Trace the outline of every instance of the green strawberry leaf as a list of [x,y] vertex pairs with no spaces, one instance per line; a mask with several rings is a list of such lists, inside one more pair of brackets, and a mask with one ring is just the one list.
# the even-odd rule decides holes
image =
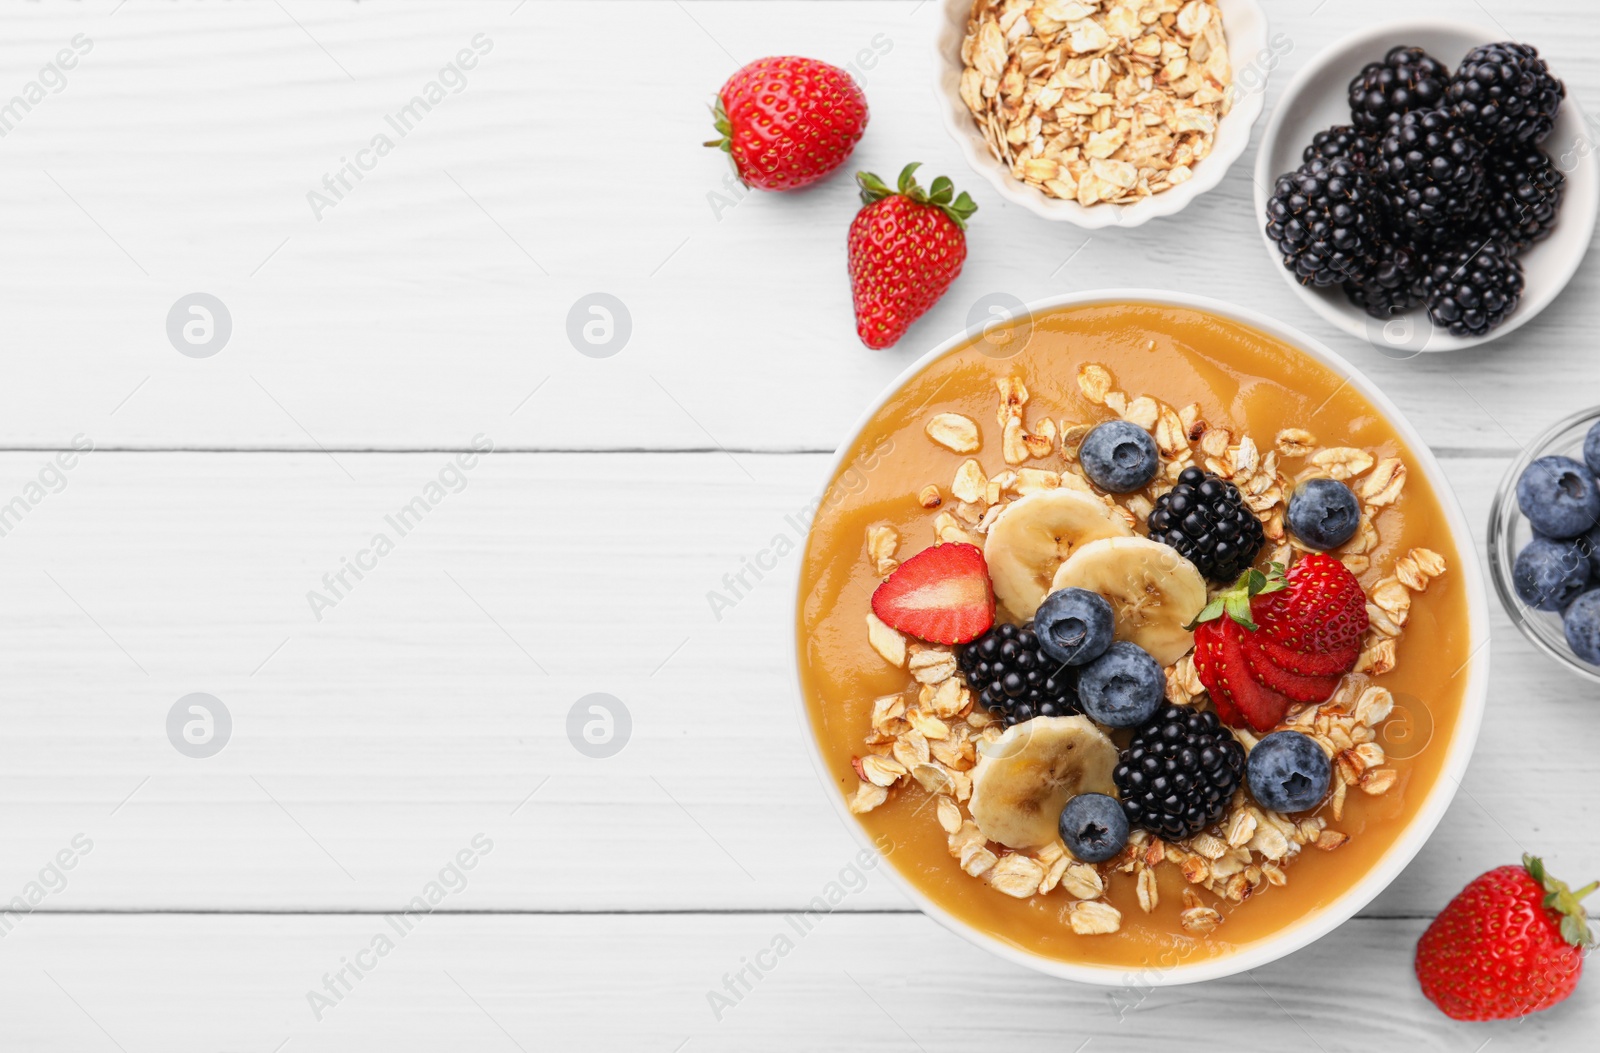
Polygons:
[[898,185],[900,192],[915,199],[923,193],[915,178],[914,172],[921,167],[921,162],[912,162],[905,166],[898,177]]
[[708,141],[703,144],[708,147],[719,147],[725,151],[730,150],[732,132],[731,125],[726,113],[720,96],[711,107],[715,129],[719,134],[719,138]]
[[1247,594],[1232,593],[1225,599],[1225,609],[1228,616],[1244,628],[1253,632],[1257,630],[1258,626],[1252,619],[1249,598]]
[[967,192],[962,191],[951,206],[946,209],[947,213],[958,226],[964,229],[966,220],[976,213],[978,206],[970,197]]
[[1185,628],[1192,631],[1202,623],[1215,620],[1225,614],[1242,627],[1252,632],[1257,631],[1259,627],[1253,620],[1250,601],[1255,596],[1279,591],[1287,587],[1281,564],[1273,562],[1266,573],[1252,567],[1242,573],[1233,585],[1219,591]]
[[1185,628],[1191,631],[1200,624],[1204,622],[1215,620],[1224,613],[1226,601],[1225,596],[1219,595],[1209,601],[1198,615]]
[[950,178],[943,176],[937,177],[926,191],[916,180],[914,173],[921,166],[920,162],[913,162],[905,167],[899,175],[896,188],[891,189],[881,178],[871,172],[858,172],[856,176],[863,203],[869,205],[891,196],[902,196],[918,204],[936,207],[942,212],[960,229],[965,230],[967,221],[979,208],[965,191],[952,199],[954,188]]
[[731,152],[732,128],[720,96],[711,107],[715,128],[720,138],[707,141],[702,145],[711,148],[716,148],[728,156],[735,175],[743,185],[749,185],[739,171],[737,162],[732,159]]
[[1600,886],[1600,882],[1594,882],[1577,890],[1571,890],[1566,883],[1549,875],[1539,857],[1524,853],[1523,864],[1530,876],[1545,890],[1542,902],[1544,907],[1560,914],[1558,929],[1564,941],[1573,947],[1586,948],[1594,946],[1595,942],[1587,923],[1586,913],[1580,901]]
[[864,204],[870,204],[894,195],[895,191],[884,183],[878,175],[868,172],[859,172],[856,176],[857,183],[861,188],[861,198]]

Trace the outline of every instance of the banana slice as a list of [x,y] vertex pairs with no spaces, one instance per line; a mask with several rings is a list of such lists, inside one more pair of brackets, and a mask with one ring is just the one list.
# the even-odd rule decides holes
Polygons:
[[994,742],[979,746],[980,757],[972,771],[972,794],[968,805],[974,821],[986,838],[1016,849],[1044,846],[1059,838],[1058,824],[1061,810],[1073,795],[1092,792],[1114,794],[1112,774],[1119,756],[1113,742],[1085,716],[1037,717],[1013,726]]
[[996,597],[1017,620],[1031,618],[1050,587],[1057,570],[1080,545],[1099,539],[1131,535],[1131,529],[1122,516],[1094,496],[1073,490],[1057,489],[1033,492],[1009,504],[990,527],[983,551]]
[[1107,598],[1113,609],[1116,639],[1132,642],[1146,650],[1164,667],[1173,664],[1193,647],[1193,633],[1185,628],[1208,602],[1206,584],[1195,566],[1171,547],[1143,537],[1114,537],[1083,544],[1055,573],[1051,590],[1073,587],[1083,588]]

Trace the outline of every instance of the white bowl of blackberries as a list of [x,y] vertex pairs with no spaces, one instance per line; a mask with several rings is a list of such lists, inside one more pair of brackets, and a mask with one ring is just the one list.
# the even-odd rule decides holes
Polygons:
[[1380,26],[1347,39],[1316,58],[1290,83],[1265,133],[1257,164],[1256,201],[1265,240],[1293,288],[1326,320],[1395,357],[1474,346],[1517,329],[1555,297],[1581,262],[1593,230],[1600,187],[1581,112],[1537,48],[1470,25],[1431,21]]
[[1491,576],[1507,613],[1532,643],[1580,675],[1600,682],[1600,411],[1598,407],[1562,421],[1538,439],[1508,471],[1491,510],[1488,535]]

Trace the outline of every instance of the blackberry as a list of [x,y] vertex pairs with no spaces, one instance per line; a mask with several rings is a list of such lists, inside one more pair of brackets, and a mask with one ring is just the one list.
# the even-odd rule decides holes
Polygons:
[[1428,235],[1470,219],[1480,210],[1484,181],[1483,149],[1456,118],[1440,110],[1405,113],[1382,139],[1377,169],[1379,189],[1391,219],[1409,230]]
[[1180,473],[1176,487],[1159,497],[1147,520],[1149,538],[1172,547],[1193,563],[1205,577],[1213,581],[1232,584],[1253,563],[1265,540],[1262,524],[1244,503],[1239,490],[1232,484],[1193,466]]
[[985,707],[1008,726],[1039,716],[1067,716],[1079,713],[1074,670],[1047,657],[1040,648],[1031,620],[1021,627],[1008,623],[999,623],[960,651],[958,665],[968,684]]
[[1364,170],[1348,159],[1315,157],[1290,174],[1280,176],[1267,207],[1266,234],[1277,246],[1284,264],[1304,284],[1319,286],[1336,285],[1359,276],[1369,266],[1375,193]]
[[1509,248],[1502,242],[1490,240],[1478,245],[1442,252],[1433,257],[1424,283],[1425,297],[1431,322],[1457,336],[1480,336],[1499,325],[1517,306],[1524,287],[1522,268]]
[[1400,241],[1385,239],[1380,242],[1371,270],[1358,282],[1347,282],[1344,287],[1347,297],[1373,317],[1386,319],[1401,314],[1421,302],[1423,293],[1422,281],[1425,273],[1425,262],[1419,250]]
[[1374,136],[1381,135],[1405,113],[1438,107],[1443,102],[1451,76],[1448,68],[1418,47],[1400,45],[1391,49],[1381,61],[1369,63],[1349,84],[1348,93],[1353,123],[1357,129]]
[[1473,49],[1463,59],[1445,93],[1446,105],[1470,127],[1481,143],[1496,148],[1538,144],[1550,133],[1565,92],[1564,83],[1552,75],[1536,48],[1526,44],[1503,42],[1483,45]]
[[1370,168],[1377,155],[1377,141],[1363,132],[1349,125],[1339,125],[1316,133],[1311,143],[1303,152],[1302,161],[1307,163],[1319,157],[1329,161],[1340,159],[1348,160],[1363,170]]
[[1553,228],[1564,190],[1564,176],[1543,151],[1532,144],[1490,154],[1486,164],[1485,201],[1478,225],[1479,240],[1486,238],[1504,242],[1514,251],[1519,251],[1547,236]]
[[1241,744],[1220,723],[1215,713],[1168,705],[1137,732],[1121,755],[1112,776],[1119,791],[1122,808],[1131,825],[1140,826],[1170,841],[1191,837],[1221,819],[1241,782],[1247,759]]

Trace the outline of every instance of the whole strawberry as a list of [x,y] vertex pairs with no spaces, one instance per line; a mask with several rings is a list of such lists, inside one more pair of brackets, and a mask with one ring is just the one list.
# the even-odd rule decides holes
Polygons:
[[789,190],[809,185],[843,165],[862,136],[868,120],[867,99],[847,72],[823,62],[801,57],[787,56],[758,59],[735,72],[720,90],[713,114],[720,137],[705,144],[727,151],[741,180],[748,186],[766,190]]
[[1456,1020],[1481,1021],[1517,1018],[1555,1005],[1571,995],[1581,975],[1583,955],[1592,942],[1580,900],[1600,883],[1575,891],[1546,874],[1539,858],[1524,854],[1522,865],[1501,866],[1476,878],[1446,906],[1418,941],[1415,968],[1423,993],[1447,1015]]
[[941,175],[926,192],[913,177],[920,163],[911,163],[901,173],[894,190],[872,173],[857,173],[864,206],[853,220],[848,233],[848,262],[858,334],[864,345],[878,350],[895,344],[909,326],[939,299],[960,273],[966,254],[964,224],[978,209],[965,191],[955,197],[951,181]]

